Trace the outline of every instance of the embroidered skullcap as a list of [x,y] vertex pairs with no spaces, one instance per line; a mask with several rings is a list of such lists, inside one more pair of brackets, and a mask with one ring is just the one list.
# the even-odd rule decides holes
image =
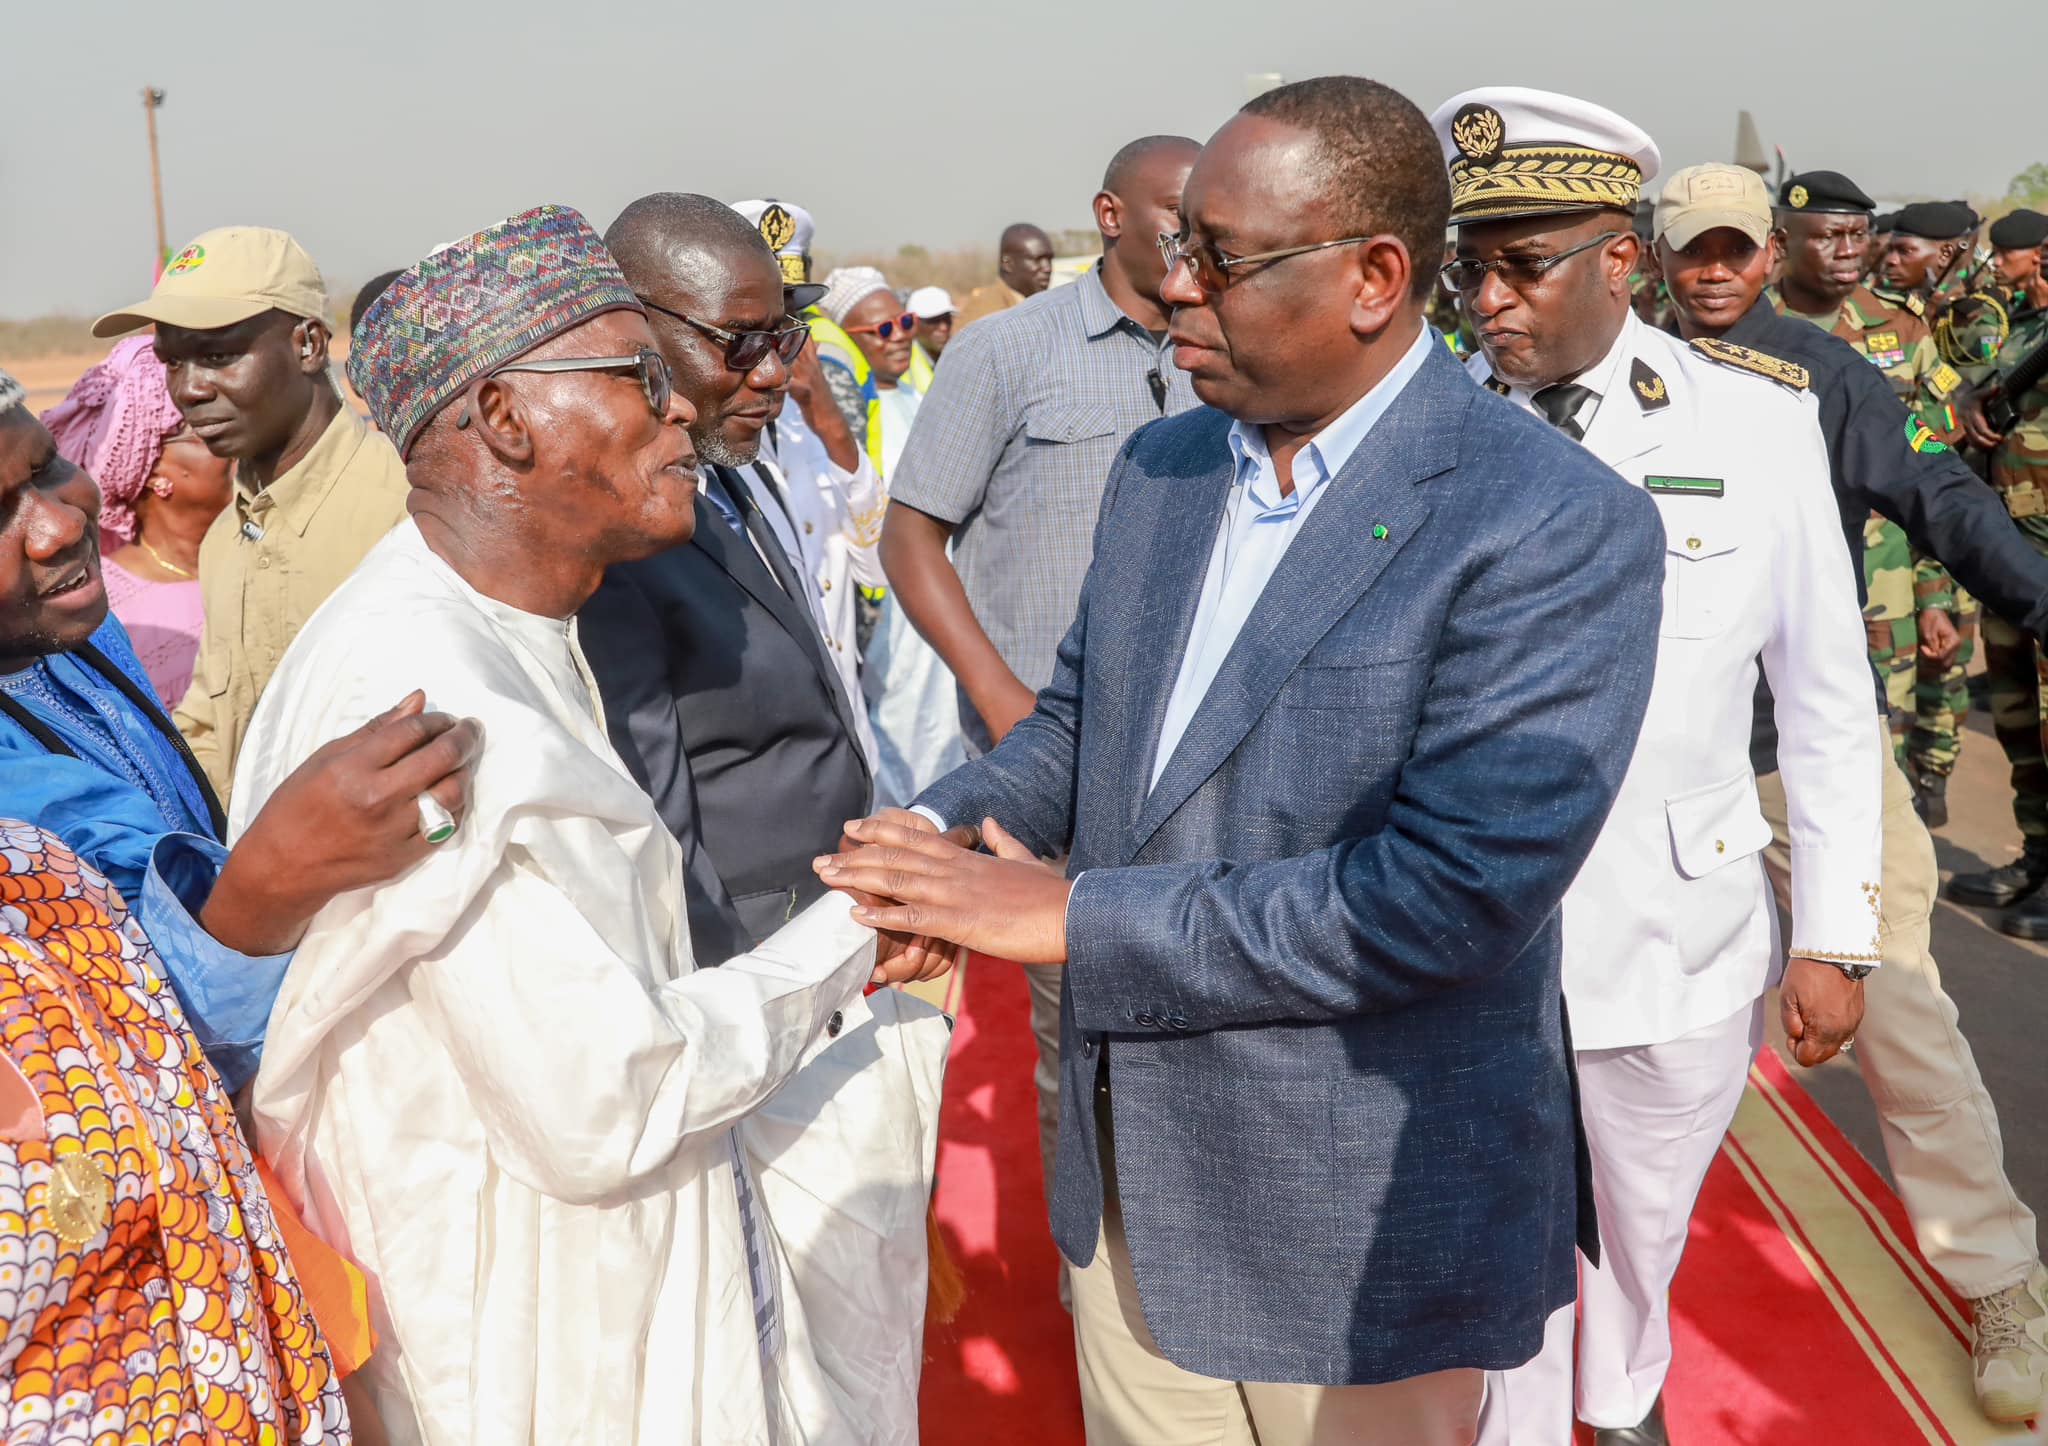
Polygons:
[[2048,241],[2048,215],[2022,207],[1999,218],[1992,223],[1988,232],[1989,243],[1996,249],[2008,250],[2038,247]]
[[1816,170],[1790,175],[1780,188],[1777,204],[1784,209],[1824,213],[1873,213],[1876,207],[1875,201],[1854,182],[1839,172],[1828,170]]
[[855,306],[878,292],[893,292],[883,274],[874,267],[840,267],[827,274],[825,281],[826,290],[817,305],[835,324],[842,324]]
[[1617,113],[1571,96],[1521,87],[1487,87],[1463,92],[1442,104],[1430,118],[1452,176],[1451,225],[1572,213],[1600,207],[1634,212],[1646,184],[1656,176],[1661,153],[1647,133]]
[[543,204],[443,247],[399,275],[369,308],[352,335],[348,376],[380,427],[404,456],[430,419],[475,380],[596,315],[615,310],[644,311],[597,232],[572,208]]
[[1938,241],[1952,241],[1974,233],[1980,223],[1980,218],[1973,208],[1961,201],[1912,203],[1900,209],[1895,226],[1895,233]]
[[4,417],[15,408],[23,404],[26,399],[26,391],[18,381],[4,370],[0,370],[0,417]]
[[184,427],[184,421],[168,393],[165,366],[157,359],[151,336],[132,336],[119,341],[108,356],[85,372],[62,401],[41,416],[61,455],[94,476],[103,494],[100,528],[125,543],[134,540],[137,526],[134,505],[161,458],[165,441]]

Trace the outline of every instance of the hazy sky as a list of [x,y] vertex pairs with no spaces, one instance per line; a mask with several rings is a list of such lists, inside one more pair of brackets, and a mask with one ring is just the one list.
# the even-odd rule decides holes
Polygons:
[[[631,197],[660,188],[795,199],[815,211],[824,248],[983,243],[1012,218],[1081,227],[1106,157],[1127,138],[1162,130],[1207,137],[1245,97],[1246,72],[1366,74],[1400,88],[1425,109],[1472,84],[1525,84],[1577,93],[1624,112],[1658,138],[1668,167],[1730,156],[1740,107],[1798,168],[1839,168],[1875,194],[2001,194],[2016,171],[2048,156],[2037,85],[2001,81],[1973,54],[1953,82],[1935,79],[1955,28],[1934,34],[1928,5],[1897,0],[1696,4],[1473,0],[1391,6],[1331,0],[1005,0],[1001,3],[627,3],[623,0],[201,0],[8,0],[1,32],[9,61],[0,107],[0,317],[97,310],[133,300],[147,287],[153,242],[141,86],[167,90],[159,120],[170,244],[233,221],[282,226],[304,241],[338,292],[529,204],[572,203],[603,227]],[[1970,35],[2042,43],[2048,18],[2037,4],[1992,0],[1967,6]],[[1913,93],[1915,75],[1939,85],[1933,97]]]

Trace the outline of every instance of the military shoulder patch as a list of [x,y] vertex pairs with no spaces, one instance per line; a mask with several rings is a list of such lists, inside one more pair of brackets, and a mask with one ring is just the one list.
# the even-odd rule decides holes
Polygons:
[[1928,381],[1929,389],[1936,400],[1946,400],[1961,384],[1961,376],[1945,362],[1937,366],[1929,376]]
[[1924,299],[1916,293],[1908,293],[1904,299],[1904,304],[1915,316],[1924,316],[1927,308]]
[[1631,362],[1631,378],[1632,388],[1642,409],[1646,412],[1663,409],[1671,404],[1665,381],[1641,358],[1636,357]]
[[1927,427],[1917,419],[1909,416],[1905,423],[1905,434],[1911,448],[1916,453],[1939,454],[1950,449]]
[[1806,391],[1810,384],[1809,372],[1805,367],[1753,349],[1715,338],[1698,338],[1689,343],[1694,351],[1710,360],[1767,378],[1797,391]]

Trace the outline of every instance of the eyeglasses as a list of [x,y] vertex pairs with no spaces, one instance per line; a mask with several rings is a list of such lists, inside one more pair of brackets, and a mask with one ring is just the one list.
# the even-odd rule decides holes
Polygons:
[[1156,239],[1169,275],[1184,260],[1197,284],[1207,293],[1216,293],[1228,288],[1230,268],[1261,262],[1273,262],[1334,247],[1362,243],[1374,238],[1359,236],[1315,243],[1237,257],[1227,256],[1210,243],[1186,240],[1175,233],[1161,232]]
[[1503,284],[1512,290],[1520,291],[1535,286],[1546,273],[1567,259],[1617,238],[1622,233],[1610,230],[1573,247],[1546,257],[1505,257],[1482,261],[1472,258],[1460,258],[1441,267],[1439,274],[1445,283],[1458,292],[1472,292],[1478,289],[1489,272],[1498,274]]
[[[672,376],[666,361],[655,351],[642,347],[634,355],[587,358],[562,358],[510,363],[494,368],[486,377],[508,372],[561,373],[585,371],[634,371],[646,400],[657,419],[666,419],[672,392]],[[457,430],[466,428],[472,419],[468,400],[456,423]]]
[[842,328],[850,334],[874,333],[883,341],[889,341],[899,331],[906,336],[914,335],[918,321],[913,313],[905,312],[893,321],[884,321],[874,325]]
[[802,322],[776,331],[758,330],[735,332],[673,310],[640,295],[638,299],[650,309],[682,322],[725,346],[724,363],[728,369],[743,373],[750,372],[760,365],[772,349],[785,366],[793,365],[810,336],[809,322]]

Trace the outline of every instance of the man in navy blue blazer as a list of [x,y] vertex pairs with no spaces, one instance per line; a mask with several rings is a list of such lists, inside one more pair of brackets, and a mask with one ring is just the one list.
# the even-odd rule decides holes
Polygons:
[[[827,883],[881,897],[861,918],[1025,962],[1066,962],[1053,1235],[1074,1269],[1077,1351],[1090,1442],[1469,1443],[1486,1371],[1526,1362],[1575,1288],[1574,1239],[1591,1234],[1560,985],[1558,905],[1600,829],[1630,758],[1652,684],[1665,539],[1654,503],[1564,437],[1473,384],[1423,320],[1450,202],[1432,128],[1411,102],[1376,82],[1338,76],[1282,87],[1253,100],[1209,141],[1187,182],[1180,235],[1165,238],[1174,358],[1207,406],[1138,431],[1114,462],[1079,611],[1034,711],[996,748],[898,810],[853,824],[844,852],[818,863]],[[979,823],[992,853],[970,853],[934,836],[942,823]],[[1032,857],[1071,854],[1064,878]]]

